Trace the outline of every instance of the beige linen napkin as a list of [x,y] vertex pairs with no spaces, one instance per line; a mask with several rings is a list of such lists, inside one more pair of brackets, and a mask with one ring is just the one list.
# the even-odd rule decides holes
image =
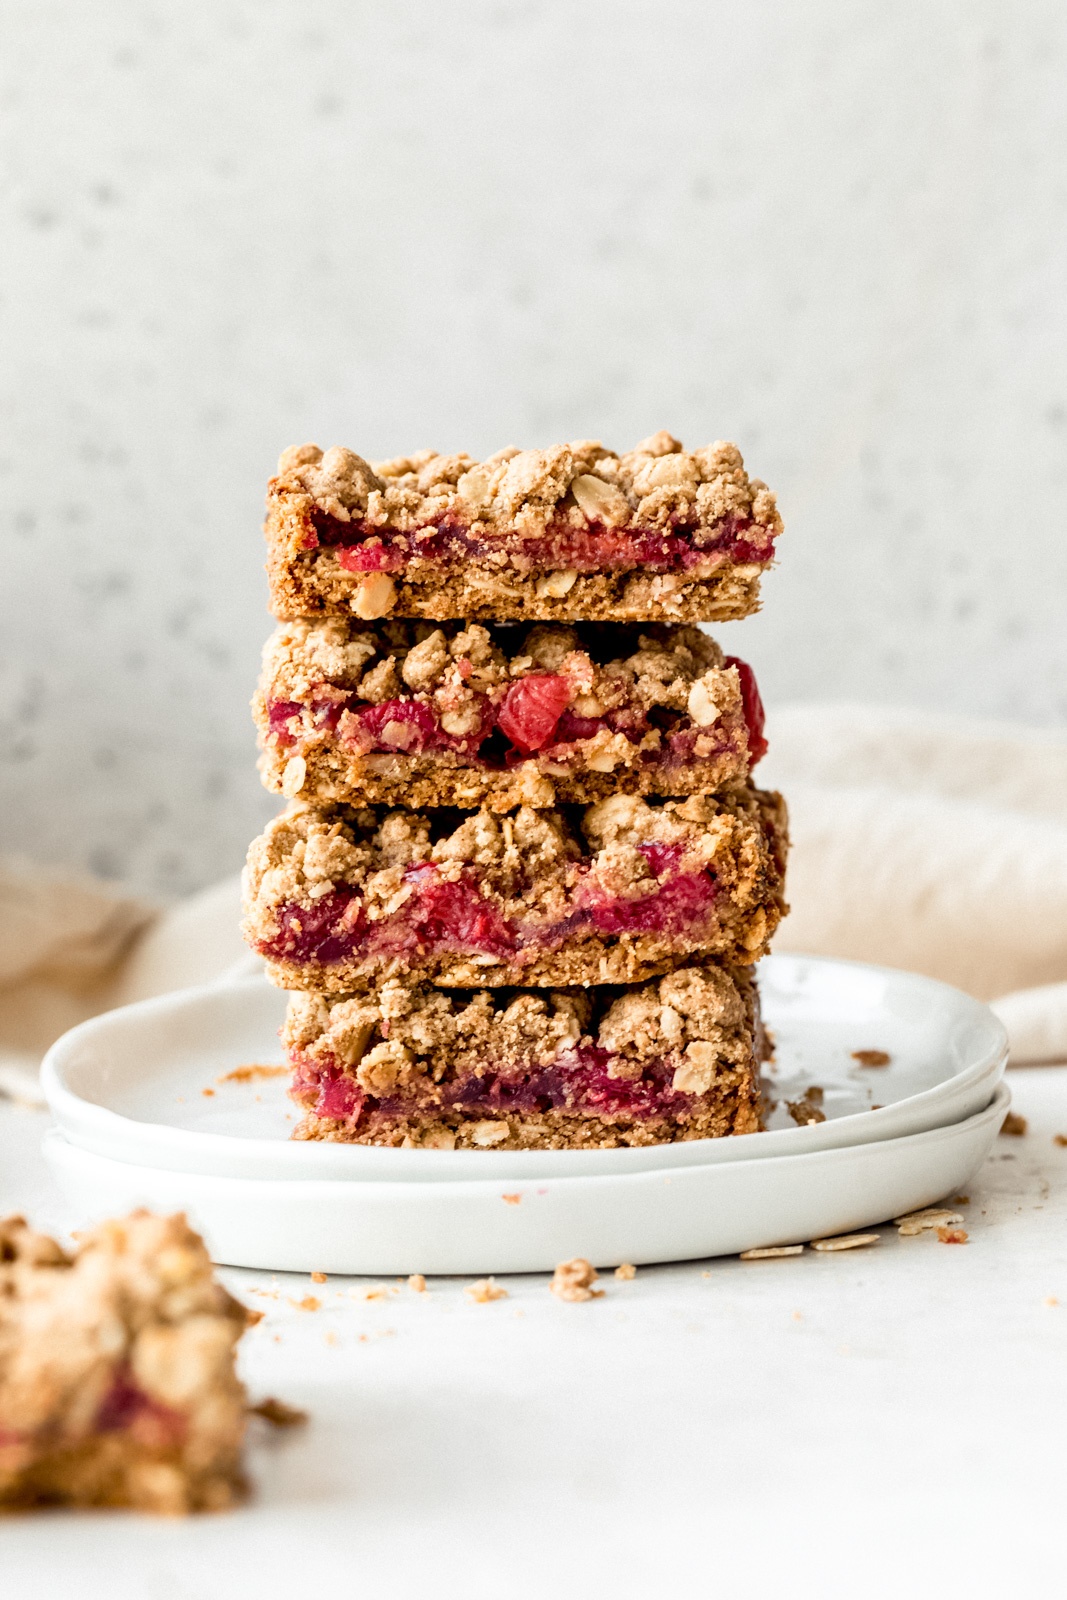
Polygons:
[[[1067,736],[866,707],[807,706],[781,709],[770,719],[771,752],[758,770],[760,784],[781,787],[789,800],[794,841],[789,874],[790,915],[777,935],[776,948],[829,954],[927,972],[991,1001],[1009,1029],[1014,1062],[1067,1060]],[[70,882],[23,863],[0,861],[0,1090],[34,1097],[40,1055],[60,1032],[103,1008],[258,967],[239,940],[239,879],[229,879],[164,912],[89,881]]]
[[782,709],[769,720],[770,753],[758,770],[760,782],[782,788],[789,800],[794,844],[789,873],[789,897],[793,910],[776,939],[776,948],[837,955],[922,971],[991,1001],[1009,1030],[1014,1063],[1067,1060],[1067,735],[879,708],[806,706]]
[[240,890],[235,876],[165,911],[92,880],[66,878],[19,860],[0,859],[0,1092],[37,1103],[40,1099],[37,1075],[42,1054],[60,1033],[89,1017],[117,1005],[246,970],[257,970],[260,964],[245,948],[238,933]]

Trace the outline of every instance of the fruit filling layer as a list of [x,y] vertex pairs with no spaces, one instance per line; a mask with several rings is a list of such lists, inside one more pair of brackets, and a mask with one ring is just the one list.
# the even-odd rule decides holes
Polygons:
[[533,970],[531,981],[591,981],[617,966],[618,981],[647,974],[630,970],[633,962],[653,965],[673,954],[704,950],[745,963],[761,955],[780,915],[784,822],[778,797],[747,789],[726,797],[648,803],[634,796],[616,796],[583,811],[545,813],[526,807],[501,818],[490,812],[320,811],[299,807],[274,820],[250,851],[246,874],[246,937],[286,985],[326,982],[339,991],[375,974],[423,969],[446,981],[510,982]]
[[293,995],[283,1035],[294,1070],[292,1096],[310,1114],[302,1135],[395,1143],[407,1123],[420,1131],[409,1141],[447,1146],[458,1141],[489,1148],[522,1142],[522,1125],[542,1119],[574,1118],[634,1128],[652,1122],[683,1138],[698,1114],[725,1100],[744,1112],[734,1132],[754,1128],[758,1026],[753,985],[742,976],[717,967],[688,967],[631,989],[467,992],[388,982],[367,997],[331,1002],[316,994]]
[[510,566],[517,571],[621,572],[644,568],[657,573],[693,572],[706,577],[725,561],[737,564],[766,564],[773,556],[773,537],[748,517],[728,516],[708,529],[680,517],[672,521],[667,532],[653,529],[614,530],[595,520],[577,528],[564,516],[553,519],[542,534],[526,537],[516,530],[488,537],[453,514],[407,532],[384,529],[365,519],[343,522],[314,506],[304,540],[304,549],[331,548],[343,570],[355,573],[401,571],[414,560],[455,564],[507,552]]
[[450,763],[504,770],[532,761],[543,771],[581,767],[603,772],[635,764],[683,765],[730,752],[739,777],[766,752],[763,706],[749,665],[722,652],[712,639],[693,626],[522,624],[475,625],[392,622],[368,626],[332,619],[304,619],[282,626],[267,645],[256,713],[267,757],[283,768],[290,756],[328,749],[356,758],[374,753],[445,756]]
[[620,456],[589,440],[533,451],[505,450],[483,462],[428,451],[372,465],[348,449],[305,446],[285,451],[268,494],[268,531],[286,542],[292,555],[327,547],[349,572],[398,572],[414,561],[456,564],[484,560],[522,572],[543,571],[563,581],[580,573],[645,569],[660,572],[690,571],[708,574],[724,563],[761,565],[769,562],[781,525],[772,493],[758,480],[749,478],[736,447],[722,442],[691,452],[663,431]]
[[[631,1078],[612,1075],[619,1058],[613,1053],[592,1046],[564,1052],[549,1066],[517,1068],[488,1064],[480,1071],[437,1086],[427,1103],[444,1114],[456,1112],[470,1118],[497,1118],[510,1113],[529,1118],[555,1109],[584,1116],[642,1118],[683,1115],[693,1098],[672,1088],[678,1068],[676,1059],[661,1058],[642,1064],[639,1076]],[[316,1063],[295,1054],[292,1097],[317,1115],[371,1130],[403,1118],[424,1104],[420,1097],[368,1093],[337,1064]]]

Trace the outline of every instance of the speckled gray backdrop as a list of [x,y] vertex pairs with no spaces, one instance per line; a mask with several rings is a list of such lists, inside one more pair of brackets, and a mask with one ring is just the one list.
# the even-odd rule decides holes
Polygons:
[[693,444],[728,435],[779,492],[788,528],[762,617],[728,632],[759,669],[769,698],[859,697],[1055,723],[1067,717],[1065,223],[1067,12],[1060,1],[752,0],[381,0],[8,2],[3,22],[2,680],[0,845],[172,894],[234,868],[270,804],[258,791],[246,704],[266,623],[259,529],[262,488],[282,445],[311,438],[381,456],[424,445],[477,452],[592,434],[623,448],[663,424]]

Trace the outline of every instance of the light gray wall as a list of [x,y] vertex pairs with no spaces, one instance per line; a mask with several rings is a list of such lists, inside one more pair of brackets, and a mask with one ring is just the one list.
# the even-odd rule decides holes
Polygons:
[[4,197],[0,484],[3,525],[0,845],[172,892],[233,868],[271,804],[257,790],[246,704],[266,623],[259,529],[262,488],[282,445],[311,438],[382,456],[424,445],[477,452],[593,435],[621,448],[663,425],[693,444],[730,436],[779,493],[788,528],[761,618],[729,629],[729,645],[754,660],[771,700],[851,697],[1053,722],[1067,718],[1065,218],[1067,11],[1060,0],[806,0],[647,0],[438,0],[163,3],[9,0],[3,15]]

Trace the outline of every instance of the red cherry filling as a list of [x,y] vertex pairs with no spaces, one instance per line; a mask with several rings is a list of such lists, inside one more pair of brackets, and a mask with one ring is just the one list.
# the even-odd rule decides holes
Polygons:
[[742,699],[743,712],[748,732],[750,766],[756,765],[766,752],[768,745],[765,736],[765,712],[755,675],[751,667],[741,659],[733,656],[725,656],[725,665],[735,667],[739,675]]
[[655,932],[674,934],[708,923],[717,889],[716,880],[710,871],[678,873],[677,867],[684,850],[680,845],[649,844],[638,847],[648,860],[658,881],[655,892],[632,899],[606,894],[598,888],[582,884],[575,900],[588,909],[594,926],[602,933]]
[[529,675],[512,685],[497,713],[497,725],[520,751],[528,753],[542,749],[550,743],[571,695],[571,684],[560,675]]
[[584,878],[578,883],[566,915],[549,922],[528,918],[506,918],[483,893],[469,872],[456,882],[442,879],[432,862],[408,870],[404,877],[415,891],[394,914],[370,923],[355,889],[324,896],[309,910],[289,902],[279,907],[277,935],[256,945],[262,955],[279,960],[330,966],[350,958],[387,960],[443,952],[490,955],[523,966],[524,953],[556,948],[588,927],[609,936],[626,932],[676,935],[689,930],[695,939],[712,921],[718,885],[713,871],[677,872],[682,846],[650,845],[640,847],[649,860],[658,883],[651,892],[633,899],[612,895]]
[[427,874],[407,907],[402,908],[398,918],[405,947],[463,951],[504,956],[512,954],[517,946],[514,930],[492,904],[482,896],[474,883],[441,881],[435,868],[415,869],[415,874]]
[[380,538],[371,538],[360,544],[354,545],[342,545],[337,548],[338,563],[346,570],[352,572],[387,571],[400,570],[405,564],[405,551],[397,546],[383,542]]
[[562,518],[550,524],[543,534],[531,538],[512,528],[489,539],[474,533],[467,524],[451,515],[405,533],[364,521],[341,522],[315,506],[302,547],[332,546],[340,565],[347,571],[400,570],[411,558],[454,563],[507,552],[522,570],[625,571],[643,567],[660,572],[685,570],[714,558],[740,564],[770,561],[775,537],[764,527],[738,515],[725,516],[713,529],[698,529],[678,520],[667,530],[644,528],[612,529],[594,521],[581,531]]
[[186,1433],[186,1420],[182,1415],[148,1394],[138,1386],[129,1369],[123,1369],[117,1374],[103,1400],[95,1420],[95,1430],[102,1433],[122,1431],[132,1434],[144,1447],[160,1449],[178,1444]]
[[415,754],[437,742],[438,728],[437,720],[430,706],[416,700],[394,700],[362,712],[360,719],[361,725],[376,743],[387,748]]
[[[529,1067],[520,1062],[502,1069],[486,1064],[485,1069],[441,1086],[438,1106],[474,1117],[499,1115],[508,1112],[534,1116],[552,1110],[609,1118],[644,1119],[665,1115],[678,1116],[692,1104],[694,1097],[672,1089],[676,1061],[662,1058],[646,1064],[638,1078],[612,1077],[609,1070],[615,1056],[598,1046],[588,1045],[567,1051],[548,1067]],[[408,1116],[420,1109],[417,1097],[377,1098],[366,1094],[335,1062],[319,1063],[294,1053],[293,1096],[319,1115],[373,1131],[375,1125]]]

